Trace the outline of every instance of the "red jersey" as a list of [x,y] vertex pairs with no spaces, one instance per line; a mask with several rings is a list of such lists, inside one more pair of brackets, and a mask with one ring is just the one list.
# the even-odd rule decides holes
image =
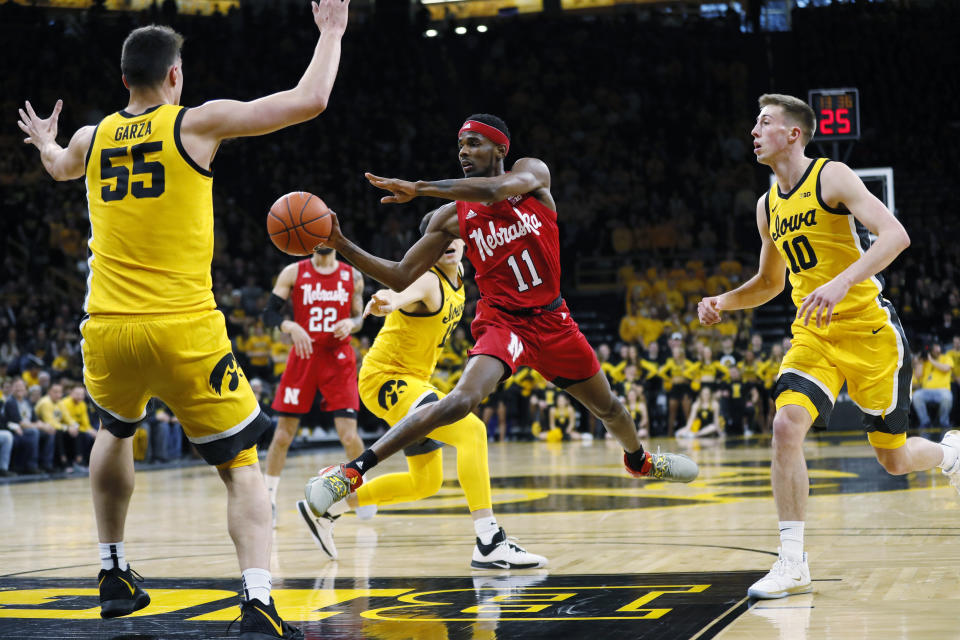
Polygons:
[[297,278],[290,294],[290,300],[294,314],[294,320],[309,333],[315,346],[320,349],[334,349],[350,340],[349,335],[342,339],[334,339],[333,334],[334,325],[341,320],[351,318],[352,302],[354,291],[354,272],[351,266],[338,261],[334,270],[328,274],[320,274],[309,259],[299,261]]
[[475,280],[482,298],[488,303],[511,310],[548,305],[559,297],[561,276],[557,214],[530,194],[526,194],[488,205],[480,203],[456,201],[461,238],[466,242],[465,252],[476,272]]

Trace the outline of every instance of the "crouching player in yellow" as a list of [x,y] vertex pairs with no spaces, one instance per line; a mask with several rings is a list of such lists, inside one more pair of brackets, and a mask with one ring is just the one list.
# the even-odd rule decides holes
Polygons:
[[[371,412],[393,426],[407,415],[441,398],[444,394],[429,382],[443,347],[460,320],[465,305],[460,263],[464,252],[463,239],[453,241],[436,265],[403,291],[381,290],[374,294],[363,313],[387,317],[385,323],[363,361],[358,383],[361,400]],[[457,475],[474,522],[476,541],[471,566],[476,569],[523,569],[546,566],[546,558],[528,552],[508,539],[493,515],[487,453],[487,435],[484,423],[472,413],[457,422],[435,429],[424,440],[405,449],[409,472],[383,475],[364,484],[342,501],[335,503],[329,511],[318,516],[313,513],[305,500],[298,501],[298,510],[318,545],[331,558],[337,558],[332,532],[335,520],[348,509],[371,505],[383,505],[420,500],[437,494],[443,482],[442,445],[449,444],[457,450]],[[421,223],[421,230],[426,228],[429,216]]]

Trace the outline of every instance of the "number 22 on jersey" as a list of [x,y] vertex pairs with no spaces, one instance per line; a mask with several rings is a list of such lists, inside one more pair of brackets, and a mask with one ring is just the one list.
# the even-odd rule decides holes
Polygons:
[[310,311],[309,331],[314,332],[332,333],[338,317],[338,309],[331,307],[324,308],[316,307],[312,307]]

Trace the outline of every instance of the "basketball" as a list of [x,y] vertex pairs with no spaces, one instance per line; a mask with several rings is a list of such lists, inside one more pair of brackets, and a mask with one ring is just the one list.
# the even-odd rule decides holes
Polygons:
[[273,243],[282,251],[290,255],[302,256],[311,254],[317,246],[325,242],[329,237],[332,225],[332,221],[328,207],[320,198],[307,192],[297,191],[283,195],[271,206],[267,216],[267,231]]

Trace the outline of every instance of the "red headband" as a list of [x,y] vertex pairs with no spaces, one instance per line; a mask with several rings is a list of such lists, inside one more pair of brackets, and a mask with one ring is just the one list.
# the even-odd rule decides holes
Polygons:
[[475,120],[467,120],[463,125],[458,133],[458,137],[466,131],[471,131],[479,133],[487,138],[496,144],[500,144],[505,145],[507,154],[509,151],[510,141],[504,133],[498,129],[494,127]]

